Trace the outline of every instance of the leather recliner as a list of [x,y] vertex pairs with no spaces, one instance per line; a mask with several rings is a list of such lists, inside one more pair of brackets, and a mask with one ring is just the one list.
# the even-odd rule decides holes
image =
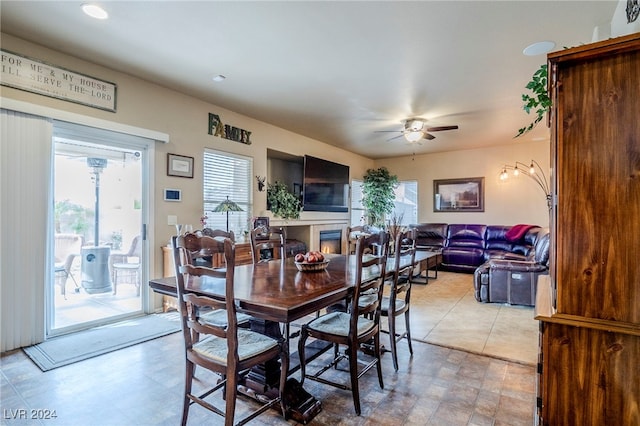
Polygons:
[[537,282],[538,276],[548,274],[549,252],[550,243],[548,230],[544,230],[544,233],[538,236],[534,249],[527,260],[499,259],[494,258],[489,260],[477,268],[474,273],[474,281],[475,297],[477,301],[482,302],[507,303],[511,304],[533,306],[535,301]]

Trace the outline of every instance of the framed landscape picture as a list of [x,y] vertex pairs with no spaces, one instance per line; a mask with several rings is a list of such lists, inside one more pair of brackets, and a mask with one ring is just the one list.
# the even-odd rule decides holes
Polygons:
[[484,177],[473,177],[469,178],[434,180],[434,212],[484,212]]

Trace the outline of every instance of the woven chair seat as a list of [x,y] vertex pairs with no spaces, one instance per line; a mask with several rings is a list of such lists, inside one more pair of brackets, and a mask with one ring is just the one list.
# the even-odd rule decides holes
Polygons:
[[[226,327],[228,322],[227,311],[223,309],[218,309],[201,313],[200,318],[201,322],[218,327]],[[238,325],[245,324],[251,319],[251,316],[243,313],[237,313],[236,317]]]
[[[348,336],[349,330],[350,314],[342,312],[334,312],[319,317],[311,321],[308,325],[308,329],[339,336]],[[360,316],[358,319],[358,335],[364,334],[373,328],[375,325],[374,321]]]
[[[237,329],[238,343],[238,356],[241,361],[252,357],[278,345],[277,341],[269,337],[259,333],[243,329]],[[206,357],[226,365],[227,357],[227,340],[211,335],[193,345],[193,350]]]
[[[381,311],[383,315],[387,315],[389,311],[390,303],[390,298],[389,298],[385,296],[382,300],[381,307]],[[406,304],[404,300],[396,299],[395,302],[395,311],[399,311],[403,309],[404,308]]]

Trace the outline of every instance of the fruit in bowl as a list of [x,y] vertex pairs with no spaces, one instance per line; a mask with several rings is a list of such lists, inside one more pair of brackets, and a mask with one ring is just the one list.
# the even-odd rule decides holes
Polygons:
[[296,254],[294,258],[295,262],[300,263],[317,263],[324,262],[325,259],[323,254],[318,251],[309,251],[304,254],[300,253]]
[[319,271],[324,270],[329,262],[325,259],[324,255],[320,252],[316,251],[310,251],[304,254],[300,253],[293,258],[297,267],[300,271]]

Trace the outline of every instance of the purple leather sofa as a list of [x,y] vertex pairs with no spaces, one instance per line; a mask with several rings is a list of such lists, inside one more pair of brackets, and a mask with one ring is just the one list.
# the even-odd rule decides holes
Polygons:
[[533,251],[539,236],[543,229],[538,226],[532,225],[521,228],[522,234],[518,239],[508,238],[509,234],[513,227],[500,225],[466,224],[421,223],[409,225],[417,230],[416,247],[421,250],[441,250],[443,260],[442,269],[457,272],[473,273],[477,267],[491,259],[527,260]]

